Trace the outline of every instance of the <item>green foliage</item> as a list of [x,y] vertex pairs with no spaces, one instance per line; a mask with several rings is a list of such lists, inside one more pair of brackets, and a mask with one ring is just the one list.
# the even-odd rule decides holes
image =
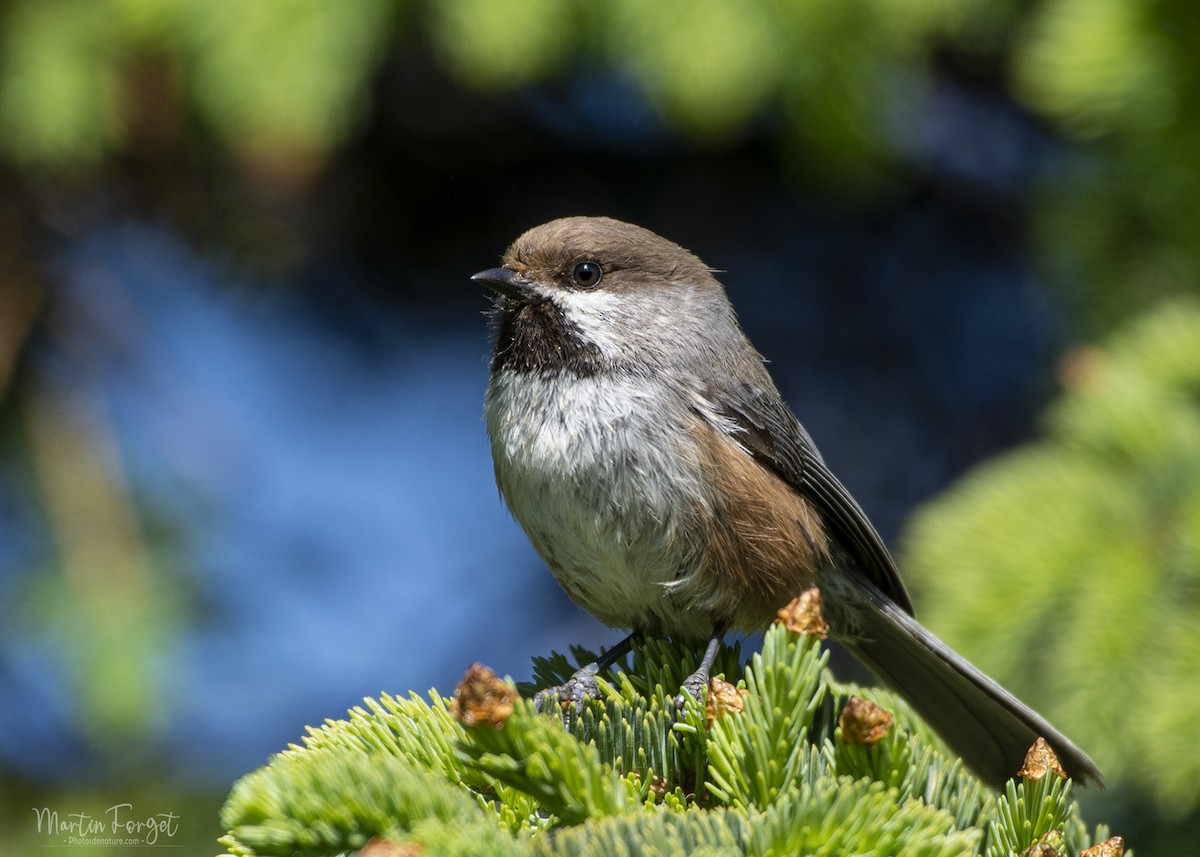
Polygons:
[[[0,153],[24,166],[77,171],[126,149],[143,114],[195,117],[214,138],[260,170],[310,172],[351,135],[365,114],[375,74],[390,44],[410,52],[426,41],[449,70],[470,86],[495,91],[551,81],[584,70],[613,72],[634,84],[672,127],[705,144],[734,137],[766,116],[787,167],[814,184],[872,194],[893,186],[927,132],[938,51],[948,48],[1006,73],[1014,96],[1073,138],[1088,155],[1047,172],[1033,209],[1041,258],[1062,285],[1076,294],[1080,312],[1100,331],[1159,297],[1196,290],[1200,258],[1200,177],[1193,155],[1200,147],[1200,64],[1195,51],[1200,25],[1193,1],[1067,0],[949,2],[945,0],[616,0],[601,4],[572,0],[425,0],[401,15],[394,0],[236,2],[227,0],[13,0],[0,13]],[[158,63],[167,85],[154,89],[186,103],[142,103],[136,71],[148,59]]]
[[[495,91],[549,81],[586,69],[612,71],[633,83],[671,126],[702,143],[733,138],[761,117],[769,117],[787,167],[842,194],[849,189],[875,193],[894,184],[914,142],[925,137],[938,51],[947,47],[1007,72],[1015,96],[1080,144],[1089,156],[1047,173],[1034,209],[1042,258],[1061,284],[1076,292],[1080,311],[1100,330],[1159,297],[1196,290],[1200,256],[1200,177],[1193,155],[1200,147],[1200,65],[1194,47],[1200,37],[1200,18],[1192,1],[1068,0],[950,2],[946,0],[617,0],[599,5],[578,0],[424,0],[408,15],[392,0],[234,2],[228,0],[15,0],[0,11],[0,153],[28,167],[74,170],[94,165],[128,146],[142,111],[195,117],[217,140],[262,170],[312,170],[351,135],[364,115],[375,74],[390,44],[409,52],[426,41],[450,71],[471,86]],[[168,85],[158,88],[187,103],[139,103],[136,69],[147,59],[158,62]]]
[[526,0],[520,3],[498,3],[491,0],[446,0],[429,4],[428,19],[433,43],[464,78],[481,87],[507,87],[526,83],[555,72],[571,53],[577,42],[578,4],[565,0]]
[[512,87],[578,68],[610,67],[632,80],[672,126],[706,141],[735,135],[760,114],[782,116],[795,165],[814,178],[854,184],[880,178],[880,169],[891,156],[887,125],[904,119],[895,106],[920,97],[926,75],[919,62],[921,44],[954,4],[911,0],[860,0],[856,2],[672,0],[650,4],[626,0],[601,5],[577,2],[488,2],[484,0],[451,0],[430,5],[430,36],[453,71],[468,81],[487,87]]
[[742,808],[770,806],[790,784],[803,779],[813,760],[807,736],[827,691],[824,673],[826,657],[821,651],[816,636],[805,636],[799,645],[778,632],[765,637],[763,653],[754,655],[746,672],[745,717],[721,717],[715,721],[708,737],[711,782],[708,789],[723,803]]
[[180,50],[193,100],[210,126],[225,139],[236,141],[240,149],[262,156],[280,153],[322,154],[355,126],[355,120],[365,112],[369,82],[389,41],[392,18],[390,0],[340,0],[336,3],[314,3],[309,0],[272,0],[264,3],[214,2],[210,0],[175,0]]
[[741,844],[745,830],[742,818],[722,809],[707,811],[691,809],[681,813],[665,813],[649,812],[610,818],[557,832],[552,838],[546,837],[535,841],[535,853],[551,857],[638,857],[645,854],[666,855],[703,855],[707,857],[732,857],[746,853]]
[[[628,812],[644,799],[636,780],[623,777],[619,768],[603,763],[595,745],[579,741],[554,720],[537,716],[529,702],[521,702],[516,716],[524,721],[524,728],[480,728],[472,732],[472,740],[464,746],[463,753],[479,771],[534,798],[542,810],[566,824]],[[606,737],[601,730],[597,737]]]
[[[120,149],[134,131],[136,83],[132,73],[139,61],[164,58],[178,74],[198,118],[215,134],[245,156],[282,160],[320,157],[352,131],[366,107],[369,84],[392,34],[392,0],[344,0],[335,4],[297,0],[245,3],[228,0],[16,0],[4,9],[0,78],[0,151],[26,164],[67,169],[90,164]],[[142,105],[163,114],[180,109],[177,104]]]
[[1061,832],[1067,842],[1078,842],[1086,833],[1068,801],[1069,783],[1048,775],[1037,781],[1026,781],[1018,785],[1011,780],[1007,785],[1004,793],[997,802],[993,816],[988,823],[988,839],[984,857],[1006,857],[1013,854],[1020,854],[1053,831]]
[[82,0],[58,3],[13,3],[5,11],[0,45],[0,145],[7,156],[21,162],[60,164],[64,162],[91,163],[114,149],[124,133],[120,118],[121,106],[114,52],[111,46],[115,27],[103,3]]
[[924,617],[932,627],[1020,696],[1045,702],[1047,714],[1094,754],[1112,786],[1150,794],[1168,817],[1200,811],[1200,755],[1179,750],[1200,745],[1200,586],[1200,304],[1174,302],[1155,311],[1099,349],[1081,351],[1066,362],[1069,389],[1051,409],[1047,437],[983,465],[918,514],[909,529],[904,567],[923,588]]
[[1108,329],[1130,313],[1167,295],[1196,291],[1200,266],[1200,178],[1193,153],[1200,148],[1200,65],[1194,48],[1200,38],[1200,16],[1193,0],[1166,0],[1152,4],[1115,0],[1044,0],[1026,22],[1013,61],[1018,93],[1031,105],[1089,148],[1092,156],[1082,169],[1062,171],[1047,180],[1039,208],[1041,239],[1047,261],[1055,265],[1061,281],[1072,285],[1081,311],[1096,329]]
[[[710,140],[734,135],[761,114],[782,116],[794,164],[815,179],[864,185],[894,156],[888,134],[926,87],[921,47],[953,4],[940,0],[858,0],[850,2],[764,0],[643,3],[625,0],[600,5],[572,0],[441,0],[425,3],[411,18],[452,72],[477,88],[513,88],[585,68],[607,67],[632,80],[667,120],[687,134]],[[14,0],[5,16],[4,62],[0,66],[0,139],[11,157],[50,168],[91,163],[124,147],[134,116],[130,69],[145,57],[163,59],[195,114],[225,145],[257,159],[319,158],[347,138],[361,115],[384,50],[399,30],[390,0],[231,2],[227,0],[88,0],[56,3]]]
[[227,844],[234,847],[234,853],[283,855],[336,853],[361,847],[376,834],[394,839],[433,825],[458,827],[508,846],[512,844],[507,834],[495,824],[484,825],[471,795],[401,757],[392,754],[315,748],[300,752],[293,751],[280,754],[272,764],[237,782],[227,804],[226,813],[236,813],[238,822],[234,836]]
[[178,577],[144,539],[141,519],[111,467],[114,439],[104,409],[80,403],[67,387],[49,384],[24,407],[28,418],[28,466],[37,479],[29,494],[39,498],[55,538],[54,550],[39,573],[30,577],[5,619],[6,631],[35,639],[49,632],[54,640],[57,664],[64,671],[83,733],[116,771],[127,769],[147,760],[167,714],[163,703],[164,655],[173,645],[172,629],[183,609]]
[[[235,785],[221,816],[230,833],[221,841],[233,855],[333,855],[361,847],[373,837],[419,844],[432,853],[579,855],[756,855],[805,854],[952,855],[1017,853],[1052,828],[1074,849],[1090,844],[1063,781],[1011,784],[1005,795],[986,800],[978,782],[942,752],[910,712],[890,694],[837,685],[825,668],[827,653],[814,637],[796,637],[778,624],[767,632],[762,651],[744,665],[725,661],[726,678],[745,690],[743,711],[726,710],[707,727],[702,705],[692,704],[675,716],[671,699],[698,654],[687,648],[657,641],[635,648],[633,661],[668,681],[666,685],[625,674],[602,686],[606,697],[562,718],[535,713],[530,703],[518,700],[502,726],[461,727],[444,697],[370,700],[343,721],[330,721]],[[896,714],[891,734],[874,747],[843,747],[836,733],[837,710],[850,692],[873,696]],[[572,672],[565,659],[555,656],[537,663],[537,672],[561,680]]]
[[599,22],[598,35],[606,35],[611,54],[628,64],[629,70],[666,114],[687,127],[705,134],[725,133],[744,124],[780,87],[785,65],[786,40],[779,31],[779,11],[770,4],[732,4],[718,0],[673,0],[651,4],[622,0],[614,4],[612,19]]
[[887,854],[935,857],[970,854],[979,838],[978,830],[953,830],[953,821],[948,814],[915,801],[902,801],[897,793],[876,782],[827,777],[819,781],[790,787],[774,812],[752,815],[752,830],[746,854]]

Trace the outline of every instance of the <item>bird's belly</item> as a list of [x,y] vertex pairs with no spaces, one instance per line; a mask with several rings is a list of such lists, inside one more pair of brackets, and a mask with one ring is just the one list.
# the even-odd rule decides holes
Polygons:
[[695,570],[707,538],[704,528],[710,504],[690,467],[697,457],[685,425],[673,425],[660,419],[663,409],[651,407],[658,392],[644,381],[610,377],[555,379],[528,374],[499,373],[489,385],[486,414],[498,484],[509,507],[565,591],[579,605],[607,624],[652,632],[698,637],[708,634],[711,619],[679,598],[675,584]]

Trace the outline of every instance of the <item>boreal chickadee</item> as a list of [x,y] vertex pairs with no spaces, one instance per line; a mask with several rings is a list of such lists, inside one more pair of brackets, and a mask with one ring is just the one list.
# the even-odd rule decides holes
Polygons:
[[923,628],[912,616],[912,604],[886,547],[861,508],[826,466],[810,436],[784,403],[758,354],[743,333],[722,286],[695,255],[645,229],[605,217],[568,217],[530,229],[509,246],[501,265],[472,277],[497,292],[497,334],[485,407],[497,482],[513,514],[568,596],[601,621],[633,633],[554,692],[576,703],[596,694],[595,674],[627,652],[638,634],[709,642],[699,668],[684,689],[699,697],[725,632],[762,630],[781,607],[808,586],[819,586],[832,635],[910,703],[983,780],[997,787],[1014,774],[1037,737],[1045,737],[1075,780],[1099,780],[1099,772],[1087,756],[1047,722]]

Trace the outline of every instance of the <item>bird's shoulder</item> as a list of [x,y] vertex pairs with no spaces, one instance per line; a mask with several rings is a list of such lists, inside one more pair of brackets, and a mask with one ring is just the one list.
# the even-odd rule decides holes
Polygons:
[[788,407],[764,370],[760,377],[749,380],[736,375],[713,372],[695,379],[692,388],[692,408],[715,428],[731,437],[745,452],[816,506],[835,540],[853,559],[856,567],[867,579],[904,610],[912,614],[912,605],[895,563],[881,537],[855,499],[825,463],[812,437]]

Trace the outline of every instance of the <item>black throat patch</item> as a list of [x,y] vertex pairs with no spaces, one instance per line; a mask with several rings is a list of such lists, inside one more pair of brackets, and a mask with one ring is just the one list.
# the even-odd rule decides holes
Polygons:
[[582,339],[576,327],[567,320],[561,309],[548,299],[538,298],[528,301],[518,302],[507,300],[501,302],[495,315],[496,344],[491,363],[491,372],[506,370],[519,373],[569,374],[578,377],[589,377],[600,372],[601,354],[595,345]]

